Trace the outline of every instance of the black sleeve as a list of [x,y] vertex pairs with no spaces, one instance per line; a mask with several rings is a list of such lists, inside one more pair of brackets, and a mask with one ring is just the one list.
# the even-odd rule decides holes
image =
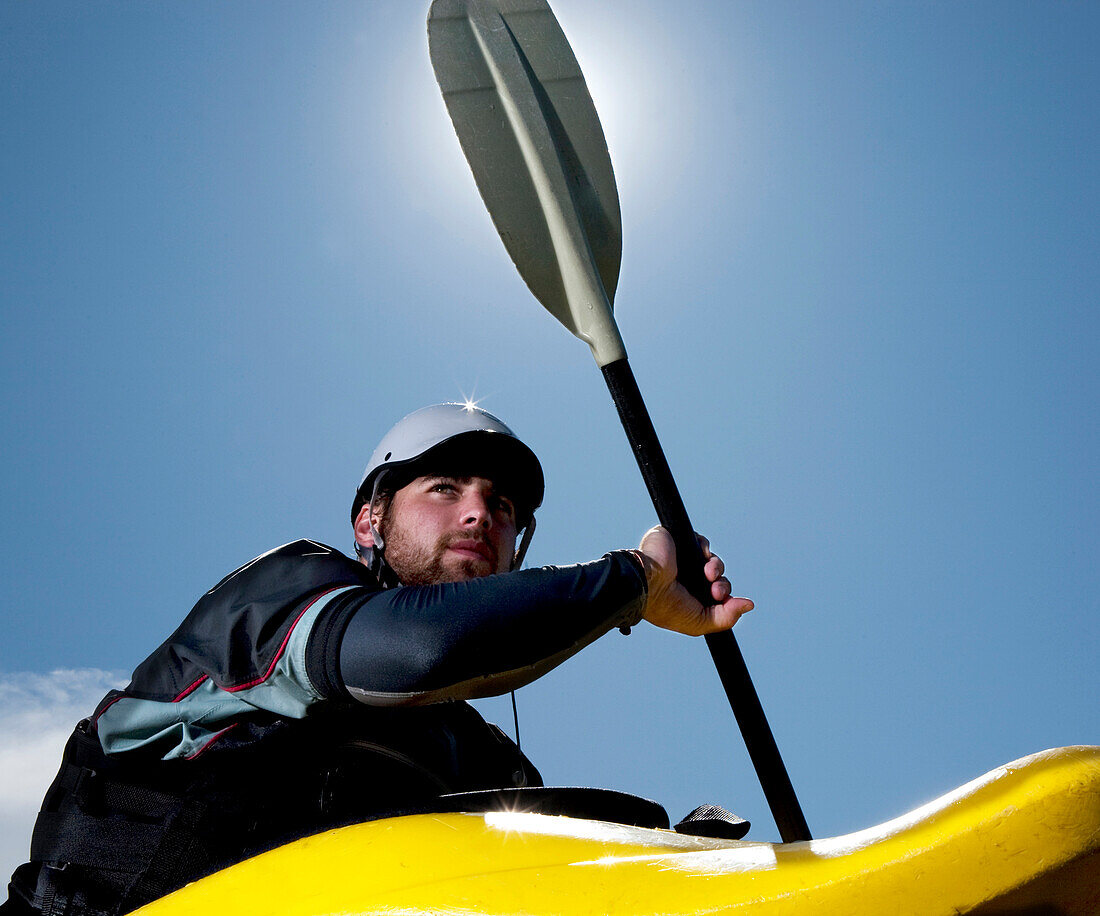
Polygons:
[[646,597],[645,575],[634,554],[618,550],[595,562],[567,567],[547,567],[434,586],[400,587],[380,592],[357,589],[341,597],[316,623],[307,648],[307,669],[311,680],[326,696],[348,696],[372,706],[416,705],[501,694],[533,681],[614,627],[632,625],[641,619]]

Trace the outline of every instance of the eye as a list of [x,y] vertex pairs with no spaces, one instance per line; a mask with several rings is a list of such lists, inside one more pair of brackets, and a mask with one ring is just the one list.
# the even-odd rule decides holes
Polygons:
[[500,496],[495,496],[495,511],[509,519],[515,518],[515,507],[512,501],[506,497]]

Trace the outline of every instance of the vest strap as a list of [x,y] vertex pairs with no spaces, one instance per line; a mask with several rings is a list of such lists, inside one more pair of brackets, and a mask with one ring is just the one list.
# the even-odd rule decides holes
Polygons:
[[104,779],[95,768],[70,765],[62,768],[54,784],[68,791],[81,809],[88,810],[104,809],[145,818],[162,818],[178,808],[182,800],[181,796],[138,784],[116,781],[109,777]]
[[143,871],[147,864],[138,851],[151,855],[160,843],[165,831],[162,825],[141,823],[115,818],[100,818],[74,812],[40,812],[33,831],[31,843],[31,860],[59,865],[70,864],[94,867],[134,874]]

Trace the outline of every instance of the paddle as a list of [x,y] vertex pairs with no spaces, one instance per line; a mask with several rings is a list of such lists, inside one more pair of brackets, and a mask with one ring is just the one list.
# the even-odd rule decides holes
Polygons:
[[[704,604],[711,604],[701,550],[634,377],[611,309],[621,261],[621,223],[617,190],[602,128],[575,57],[546,0],[433,0],[428,19],[429,51],[444,100],[483,200],[513,261],[534,295],[573,334],[588,343],[613,398],[660,521],[674,537],[681,582]],[[729,631],[705,637],[783,841],[809,840],[810,833],[734,636]]]

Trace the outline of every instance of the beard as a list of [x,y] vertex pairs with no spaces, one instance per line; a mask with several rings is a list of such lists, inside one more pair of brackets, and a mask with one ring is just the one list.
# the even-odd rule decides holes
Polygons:
[[[464,581],[489,575],[499,571],[499,556],[492,563],[486,558],[465,557],[448,552],[448,547],[454,543],[475,538],[468,532],[460,532],[440,537],[435,542],[427,541],[403,527],[395,517],[391,523],[380,529],[385,544],[384,557],[402,585],[419,586]],[[477,538],[491,548],[491,544],[483,538]]]

